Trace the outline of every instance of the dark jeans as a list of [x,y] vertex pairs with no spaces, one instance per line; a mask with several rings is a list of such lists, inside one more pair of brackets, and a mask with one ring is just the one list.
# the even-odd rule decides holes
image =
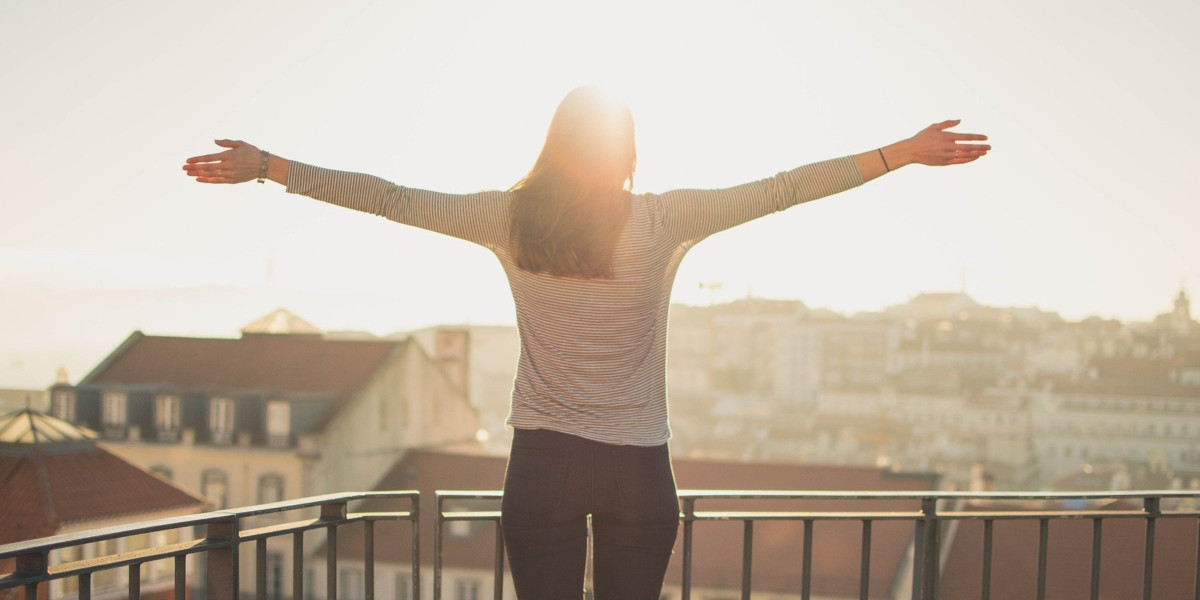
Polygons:
[[518,600],[558,600],[582,598],[587,548],[587,516],[591,514],[593,535],[593,581],[596,600],[657,600],[677,534],[679,509],[667,445],[652,447],[609,445],[553,431],[517,429],[514,436],[504,487],[501,523]]

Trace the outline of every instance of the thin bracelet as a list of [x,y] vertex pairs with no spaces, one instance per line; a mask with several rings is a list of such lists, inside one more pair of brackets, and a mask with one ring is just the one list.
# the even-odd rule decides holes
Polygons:
[[257,178],[257,183],[263,184],[267,176],[269,160],[269,152],[265,151],[261,151],[261,163]]
[[877,149],[877,150],[882,159],[885,166],[886,172],[890,172],[890,168],[883,153],[881,148]]

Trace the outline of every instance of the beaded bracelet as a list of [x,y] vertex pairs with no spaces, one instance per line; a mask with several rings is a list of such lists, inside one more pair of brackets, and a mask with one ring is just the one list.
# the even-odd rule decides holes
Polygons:
[[261,163],[257,178],[257,183],[263,184],[267,176],[269,160],[269,152],[265,151],[261,151]]

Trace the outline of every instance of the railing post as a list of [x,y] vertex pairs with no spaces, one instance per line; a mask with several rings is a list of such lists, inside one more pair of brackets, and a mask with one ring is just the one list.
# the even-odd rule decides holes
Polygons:
[[502,600],[503,596],[504,580],[504,571],[505,553],[502,528],[501,523],[497,520],[495,535],[495,555],[496,557],[494,565],[494,584],[493,596],[494,600]]
[[267,541],[266,538],[257,540],[256,545],[256,563],[255,567],[256,573],[256,600],[267,600]]
[[293,600],[303,600],[304,596],[304,552],[303,531],[298,531],[293,534],[292,596]]
[[434,529],[433,552],[433,596],[434,600],[440,600],[442,589],[442,501],[440,493],[435,497]]
[[[337,539],[337,524],[329,524],[327,528],[327,539],[326,543],[327,557],[326,596],[327,600],[335,600],[337,596],[337,556],[338,552]],[[334,521],[345,519],[347,512],[347,502],[335,502],[321,505],[320,516],[321,521]]]
[[752,580],[752,561],[753,539],[753,520],[747,519],[744,523],[743,548],[742,583],[741,594],[742,600],[750,600]]
[[[174,592],[173,596],[174,600],[185,600],[188,596],[186,564],[187,566],[187,555],[180,555],[175,557],[174,562]],[[80,596],[79,600],[88,600]]]
[[363,524],[364,528],[364,572],[365,600],[375,600],[375,589],[374,570],[375,566],[374,551],[374,521],[370,520],[366,520]]
[[695,498],[683,498],[683,542],[682,573],[681,600],[690,600],[692,569],[692,550]]
[[1046,596],[1045,591],[1046,587],[1048,564],[1048,556],[1049,518],[1040,518],[1039,525],[1038,560],[1037,564],[1036,595],[1037,600],[1045,600]]
[[981,600],[990,600],[991,596],[991,580],[993,541],[993,531],[994,523],[993,519],[984,519],[984,548],[982,570],[982,580],[981,585],[982,589]]
[[802,571],[802,579],[801,596],[802,600],[810,600],[811,594],[813,533],[815,522],[813,519],[804,519]]
[[410,496],[411,504],[412,528],[412,570],[413,600],[421,600],[420,543],[420,519],[421,495]]
[[1101,559],[1103,519],[1101,517],[1093,518],[1093,530],[1091,566],[1090,593],[1089,600],[1099,600],[1099,591]]
[[83,573],[78,576],[79,584],[78,597],[77,595],[78,600],[91,600],[92,596],[91,573]]
[[217,547],[207,551],[206,600],[236,600],[238,596],[238,546],[237,542],[238,522],[237,517],[231,517],[227,520],[211,523],[206,526],[206,538],[209,543],[218,543]]
[[47,574],[48,564],[48,551],[38,551],[17,556],[15,560],[15,574],[20,577],[32,577],[43,576]]
[[127,597],[131,600],[140,600],[141,595],[140,584],[140,569],[141,563],[137,563],[129,566],[127,570],[128,572],[128,592]]
[[1161,514],[1160,497],[1154,496],[1149,496],[1144,499],[1144,509],[1147,514],[1145,549],[1143,595],[1143,600],[1151,600],[1152,594],[1156,518]]
[[860,575],[860,588],[859,595],[861,600],[869,600],[870,569],[871,545],[872,527],[872,521],[864,518],[862,526],[862,541]]
[[922,515],[916,522],[914,530],[914,544],[913,567],[912,596],[913,600],[935,600],[937,595],[937,581],[940,568],[939,533],[939,523],[937,513],[937,497],[923,497],[922,502]]

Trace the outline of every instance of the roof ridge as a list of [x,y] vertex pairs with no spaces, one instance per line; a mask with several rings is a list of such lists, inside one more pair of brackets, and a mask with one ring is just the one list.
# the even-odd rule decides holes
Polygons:
[[46,509],[46,520],[48,522],[43,524],[49,526],[56,531],[60,524],[54,496],[49,481],[49,474],[46,468],[41,449],[35,444],[34,450],[31,459],[34,463],[35,475],[37,477],[39,492],[43,499],[44,505]]

